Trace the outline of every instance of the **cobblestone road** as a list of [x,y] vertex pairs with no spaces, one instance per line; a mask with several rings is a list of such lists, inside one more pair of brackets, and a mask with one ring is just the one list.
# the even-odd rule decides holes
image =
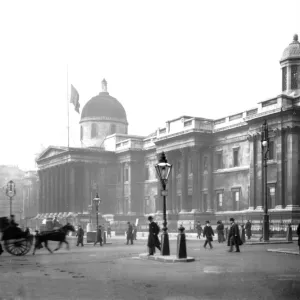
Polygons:
[[[137,255],[146,251],[145,241],[137,241],[135,245],[131,246],[124,245],[124,240],[113,240],[113,244],[102,247],[94,247],[90,245],[78,248],[72,245],[70,252],[64,249],[52,255],[43,249],[37,252],[36,256],[13,257],[6,253],[0,257],[0,299],[131,299],[165,300],[178,299],[239,299],[300,299],[300,257],[268,252],[266,250],[277,246],[242,246],[242,253],[228,253],[225,244],[214,243],[214,250],[206,250],[202,248],[203,241],[188,241],[188,255],[196,257],[196,262],[171,264],[139,259]],[[176,253],[176,246],[175,241],[171,241],[171,253]],[[295,248],[295,245],[288,245],[284,248]],[[53,249],[55,244],[50,244]]]

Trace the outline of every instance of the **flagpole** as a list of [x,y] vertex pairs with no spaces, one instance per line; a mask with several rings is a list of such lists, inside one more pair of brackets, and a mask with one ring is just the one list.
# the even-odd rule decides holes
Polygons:
[[68,122],[68,128],[67,126],[68,132],[68,151],[69,149],[69,126],[70,128],[69,123],[69,97],[68,90],[69,86],[68,81],[68,63],[67,65],[67,106]]

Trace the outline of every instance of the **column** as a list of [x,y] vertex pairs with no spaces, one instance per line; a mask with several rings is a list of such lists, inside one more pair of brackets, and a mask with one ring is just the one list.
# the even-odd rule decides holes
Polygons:
[[255,188],[256,210],[262,210],[264,204],[263,185],[263,156],[261,144],[261,135],[259,134],[257,135],[256,136],[256,141],[255,145],[256,149],[256,169]]
[[49,167],[47,170],[47,194],[46,209],[46,213],[50,213],[51,205],[51,170]]
[[202,191],[203,185],[202,187],[203,181],[203,165],[202,160],[203,162],[202,155],[202,150],[201,152],[199,148],[198,157],[198,186],[197,184],[198,192],[198,200],[197,207],[198,211],[203,211],[202,207],[203,207]]
[[214,200],[214,196],[213,187],[214,189],[213,182],[213,160],[212,149],[209,149],[208,156],[207,154],[208,160],[208,179],[207,183],[208,193],[207,212],[213,212],[214,210],[214,206],[213,202]]
[[172,166],[171,172],[170,172],[166,189],[167,189],[168,193],[166,200],[166,212],[170,214],[174,213],[173,212],[173,203],[172,194],[173,182],[173,178],[174,178],[172,173],[173,171],[172,154],[174,153],[169,152],[165,155],[167,156],[168,164],[169,162]]
[[75,169],[74,164],[71,164],[69,167],[69,208],[70,212],[75,212]]
[[171,171],[172,183],[172,188],[170,188],[170,191],[172,195],[171,197],[172,201],[172,205],[173,213],[177,213],[178,212],[177,199],[177,175],[176,177],[177,171],[177,162],[176,153],[178,152],[174,152],[172,158],[172,164],[173,166]]
[[64,183],[65,181],[64,187],[65,185],[64,194],[64,204],[63,208],[64,208],[63,212],[69,212],[71,211],[69,195],[70,194],[69,177],[69,166],[70,165],[66,164],[64,166]]
[[255,200],[256,198],[256,158],[257,152],[256,139],[257,139],[256,135],[252,135],[254,136],[251,136],[249,141],[250,143],[250,168],[249,172],[250,178],[250,199],[249,210],[253,210],[256,206]]
[[277,130],[276,135],[276,149],[277,171],[277,175],[276,194],[275,205],[275,209],[282,209],[284,206],[285,192],[284,194],[285,189],[284,189],[285,167],[284,155],[285,135],[285,129],[281,128],[281,130]]
[[119,214],[123,215],[125,211],[125,207],[124,190],[124,163],[122,163],[120,164],[121,180],[121,193],[119,201],[120,201],[119,206],[119,210],[120,208]]
[[192,152],[192,167],[193,179],[192,198],[192,212],[196,212],[199,211],[198,208],[199,190],[199,177],[198,179],[199,172],[198,168],[199,158],[199,149],[195,148],[193,148],[191,152]]
[[187,175],[187,169],[188,167],[187,162],[188,156],[187,152],[187,148],[183,148],[182,150],[181,148],[182,159],[181,178],[181,202],[180,204],[181,208],[180,213],[184,213],[188,211],[188,202],[187,204],[188,196]]
[[55,197],[54,195],[55,201],[54,212],[57,213],[59,212],[59,166],[58,166],[54,168],[54,172],[55,188]]
[[63,208],[64,200],[64,168],[61,164],[61,166],[59,166],[59,189],[58,206],[58,213],[60,213],[64,212],[64,206]]
[[299,138],[298,133],[296,128],[292,128],[288,130],[287,139],[287,179],[288,177],[287,184],[287,195],[286,204],[287,208],[298,207],[299,205],[299,196],[298,192],[299,178],[299,166],[298,159],[299,153],[298,155],[299,149]]
[[84,184],[83,191],[84,189],[83,199],[84,203],[83,208],[84,211],[88,211],[88,207],[90,204],[90,175],[89,164],[85,163],[87,164],[84,164]]

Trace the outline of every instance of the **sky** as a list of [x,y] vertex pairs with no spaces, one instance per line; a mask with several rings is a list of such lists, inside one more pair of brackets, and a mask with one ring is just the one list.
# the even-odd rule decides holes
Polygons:
[[[146,136],[165,125],[166,121],[185,115],[215,119],[256,107],[258,102],[277,96],[281,91],[281,74],[279,61],[284,49],[292,42],[294,33],[300,34],[300,1],[252,1],[228,1],[221,0],[209,1],[193,0],[135,1],[131,0],[109,1],[29,1],[1,1],[0,6],[1,45],[0,50],[0,130],[1,134],[0,165],[16,165],[26,170],[35,168],[35,156],[50,145],[67,146],[67,90],[71,83],[79,91],[81,110],[86,102],[101,91],[101,81],[105,78],[108,83],[108,93],[120,101],[126,110],[130,134]],[[80,116],[70,104],[70,146],[79,146],[79,126]]]

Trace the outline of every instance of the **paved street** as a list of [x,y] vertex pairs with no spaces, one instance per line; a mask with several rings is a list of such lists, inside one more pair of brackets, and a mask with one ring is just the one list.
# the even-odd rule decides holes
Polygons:
[[[82,247],[75,247],[75,239],[69,239],[72,245],[70,251],[63,249],[52,255],[44,249],[37,251],[36,256],[28,255],[21,257],[15,257],[5,253],[0,258],[1,275],[0,280],[0,299],[150,299],[162,299],[166,300],[177,299],[239,299],[300,299],[300,256],[269,252],[265,250],[272,248],[283,248],[296,249],[296,244],[280,246],[272,245],[242,246],[241,253],[228,253],[225,244],[214,243],[214,250],[203,250],[203,241],[188,241],[188,255],[196,258],[196,262],[186,263],[164,263],[139,259],[137,255],[146,251],[145,241],[138,241],[132,246],[124,245],[124,240],[118,239],[112,239],[113,244],[102,247],[89,245]],[[175,241],[171,241],[171,253],[175,254],[176,245]],[[54,250],[56,242],[49,245]]]

